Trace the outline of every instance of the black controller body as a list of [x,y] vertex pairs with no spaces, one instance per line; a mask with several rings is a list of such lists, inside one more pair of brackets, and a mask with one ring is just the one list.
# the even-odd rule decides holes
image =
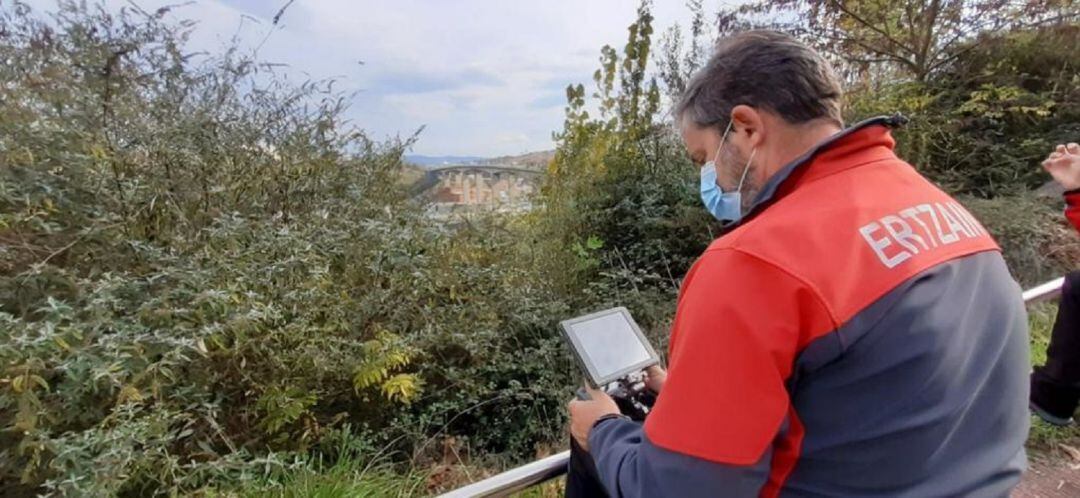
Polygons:
[[[656,394],[647,388],[644,381],[644,374],[639,372],[625,377],[600,388],[612,397],[622,414],[635,421],[644,421],[656,401]],[[590,399],[588,392],[583,388],[579,388],[576,393],[577,398],[585,400]]]

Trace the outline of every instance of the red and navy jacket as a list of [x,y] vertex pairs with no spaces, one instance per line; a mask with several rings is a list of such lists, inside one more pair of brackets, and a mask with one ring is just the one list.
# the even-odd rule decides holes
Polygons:
[[1065,216],[1077,231],[1080,231],[1080,189],[1069,191],[1064,194],[1066,202]]
[[838,133],[781,170],[768,181],[744,220],[710,245],[684,278],[671,334],[668,377],[654,409],[644,425],[615,418],[599,422],[589,434],[590,451],[606,489],[615,497],[774,496],[1008,496],[1026,465],[1024,446],[1029,424],[1027,318],[1018,284],[1012,279],[995,241],[966,209],[895,156],[889,118],[877,118]]

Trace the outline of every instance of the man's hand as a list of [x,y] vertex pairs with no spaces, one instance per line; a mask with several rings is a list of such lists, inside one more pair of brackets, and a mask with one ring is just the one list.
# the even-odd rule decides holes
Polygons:
[[620,414],[619,410],[613,399],[603,391],[586,386],[586,390],[591,398],[590,400],[581,400],[575,399],[569,402],[568,409],[570,416],[570,425],[571,435],[582,449],[589,452],[588,441],[589,431],[600,417],[607,414]]
[[653,392],[659,394],[666,380],[667,374],[665,370],[658,365],[654,365],[647,368],[645,371],[646,376],[645,381],[646,387]]
[[1074,190],[1080,188],[1080,146],[1076,143],[1071,143],[1067,145],[1058,145],[1054,152],[1042,163],[1043,167],[1052,175],[1055,180],[1067,190]]

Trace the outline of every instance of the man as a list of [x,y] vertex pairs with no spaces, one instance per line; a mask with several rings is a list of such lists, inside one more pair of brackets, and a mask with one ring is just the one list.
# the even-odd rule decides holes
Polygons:
[[[1067,426],[1073,424],[1073,415],[1080,403],[1080,271],[1073,271],[1065,277],[1059,307],[1047,353],[1046,365],[1035,368],[1031,378],[1031,391],[1030,404],[1032,411],[1045,421],[1058,426]],[[1042,165],[1066,191],[1064,195],[1067,206],[1065,213],[1067,218],[1076,229],[1080,231],[1080,144],[1058,145]]]
[[660,397],[644,425],[620,418],[610,398],[594,390],[593,400],[570,402],[571,430],[576,449],[567,495],[586,489],[581,471],[590,467],[608,495],[630,497],[691,496],[1007,496],[1025,468],[1024,443],[1028,429],[1028,354],[1026,315],[1018,285],[1012,279],[996,244],[969,212],[894,155],[890,129],[897,120],[875,119],[841,130],[841,86],[826,62],[808,47],[779,32],[746,32],[721,41],[707,65],[693,78],[675,112],[689,154],[702,168],[702,196],[710,212],[729,221],[725,235],[712,243],[683,279],[670,344],[668,373],[652,372],[651,380]]

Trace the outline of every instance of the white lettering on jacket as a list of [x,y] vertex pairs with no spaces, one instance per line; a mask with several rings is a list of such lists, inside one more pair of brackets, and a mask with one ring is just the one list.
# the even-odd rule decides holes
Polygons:
[[943,203],[923,203],[903,209],[893,214],[886,215],[859,228],[859,232],[881,262],[888,268],[893,268],[916,255],[953,244],[963,239],[977,238],[987,234],[985,228],[963,207],[954,201]]

